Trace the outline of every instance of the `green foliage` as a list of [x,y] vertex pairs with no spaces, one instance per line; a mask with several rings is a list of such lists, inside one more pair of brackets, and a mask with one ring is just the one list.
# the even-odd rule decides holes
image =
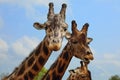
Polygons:
[[41,80],[41,79],[45,74],[47,71],[47,70],[44,66],[42,69],[34,79],[35,80]]
[[120,80],[120,76],[116,75],[112,76],[111,77],[109,80]]

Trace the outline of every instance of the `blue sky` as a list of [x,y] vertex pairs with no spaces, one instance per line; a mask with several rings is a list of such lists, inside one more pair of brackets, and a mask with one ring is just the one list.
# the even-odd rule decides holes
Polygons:
[[[39,31],[37,30],[32,26],[34,22],[38,21],[42,23],[43,23],[47,20],[48,4],[50,2],[54,2],[55,13],[58,13],[61,7],[62,2],[67,4],[66,18],[66,22],[67,22],[69,26],[68,30],[71,31],[71,22],[72,20],[76,20],[79,29],[81,28],[84,23],[88,22],[90,25],[88,33],[88,36],[92,37],[93,41],[90,45],[91,48],[94,54],[94,61],[91,61],[90,65],[89,66],[89,70],[91,71],[93,80],[108,80],[109,76],[117,74],[120,75],[120,57],[119,59],[120,51],[120,42],[119,44],[120,38],[120,4],[119,6],[120,0],[89,0],[91,1],[85,0],[35,0],[0,0],[0,73],[11,73],[15,67],[16,67],[22,62],[24,58],[28,56],[31,51],[38,45],[43,38],[44,38],[45,34],[44,30]],[[68,77],[69,73],[68,71],[69,69],[73,69],[79,66],[80,66],[79,61],[80,60],[74,57],[71,61],[71,62],[63,78],[63,80],[64,80]],[[45,66],[49,69],[50,66],[59,54],[62,50],[53,53],[50,58],[48,62]],[[64,47],[67,41],[64,38],[63,47]]]

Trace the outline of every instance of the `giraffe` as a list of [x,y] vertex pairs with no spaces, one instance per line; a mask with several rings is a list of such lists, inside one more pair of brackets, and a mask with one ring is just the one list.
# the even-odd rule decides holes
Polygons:
[[89,25],[88,23],[84,24],[82,30],[80,31],[76,28],[77,26],[76,22],[73,20],[72,23],[72,32],[71,36],[68,40],[68,42],[62,51],[62,52],[54,63],[53,63],[48,71],[42,79],[43,80],[61,80],[71,60],[74,55],[76,57],[83,60],[84,61],[89,62],[89,61],[94,59],[93,56],[93,55],[88,45],[92,40],[92,38],[87,38],[87,30]]
[[42,42],[30,53],[30,55],[18,66],[20,67],[15,68],[13,72],[9,75],[4,78],[3,80],[33,80],[33,79],[38,73],[42,68],[47,61],[52,52],[53,51],[57,51],[61,48],[62,42],[64,37],[69,38],[70,36],[69,32],[67,30],[68,26],[66,22],[65,21],[65,17],[66,9],[67,5],[66,4],[62,4],[62,7],[59,14],[54,14],[54,10],[53,6],[54,6],[52,2],[50,3],[49,4],[49,9],[47,18],[48,20],[43,24],[39,24],[41,23],[35,22],[33,25],[34,27],[39,30],[44,29],[46,31],[46,35]]
[[74,69],[70,70],[69,69],[70,75],[67,79],[68,80],[92,80],[91,77],[91,73],[88,69],[87,65],[89,64],[83,61],[80,61],[81,65],[81,67],[77,67],[77,68],[73,70]]

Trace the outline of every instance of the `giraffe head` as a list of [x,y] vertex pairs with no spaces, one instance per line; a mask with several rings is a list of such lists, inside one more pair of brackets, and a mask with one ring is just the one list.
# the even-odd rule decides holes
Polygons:
[[87,32],[89,24],[88,23],[84,24],[82,29],[80,31],[77,29],[77,25],[75,21],[72,21],[72,32],[71,37],[68,42],[70,42],[68,43],[72,46],[72,50],[70,51],[72,51],[74,56],[85,61],[89,62],[89,61],[94,59],[92,58],[94,58],[89,46],[88,45],[92,40],[92,38],[88,38],[87,36]]
[[57,51],[58,50],[61,48],[63,37],[69,37],[69,35],[67,31],[68,26],[66,22],[65,21],[65,14],[67,5],[66,4],[62,4],[62,6],[61,10],[59,14],[54,14],[54,12],[53,3],[49,3],[49,10],[47,18],[48,20],[43,24],[41,24],[37,22],[35,22],[33,26],[37,29],[41,30],[39,29],[45,29],[46,33],[46,41],[47,39],[49,49]]
[[72,69],[73,70],[69,70],[70,75],[67,80],[76,80],[76,74],[74,70]]
[[91,80],[91,75],[90,71],[89,71],[87,66],[88,64],[88,63],[81,61],[80,64],[81,62],[81,67],[79,67],[73,70],[74,69],[70,70],[69,69],[70,75],[68,79],[69,80]]
[[88,66],[88,63],[81,61],[80,64],[81,62],[81,67],[80,67],[78,72],[79,78],[81,80],[91,80],[91,73],[88,69],[87,64]]

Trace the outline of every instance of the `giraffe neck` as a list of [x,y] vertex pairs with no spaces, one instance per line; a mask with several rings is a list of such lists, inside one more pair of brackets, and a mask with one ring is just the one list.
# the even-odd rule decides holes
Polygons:
[[52,50],[49,50],[49,49],[46,42],[48,42],[44,39],[38,46],[35,50],[33,50],[29,56],[29,57],[26,58],[19,67],[15,69],[13,73],[10,75],[9,75],[7,80],[10,80],[8,79],[13,80],[33,80],[33,79],[39,72],[47,61],[49,57],[52,52]]
[[63,50],[62,52],[57,59],[52,65],[46,74],[43,78],[42,80],[61,80],[70,62],[73,56],[71,52],[72,50],[71,46],[68,44],[67,44]]

